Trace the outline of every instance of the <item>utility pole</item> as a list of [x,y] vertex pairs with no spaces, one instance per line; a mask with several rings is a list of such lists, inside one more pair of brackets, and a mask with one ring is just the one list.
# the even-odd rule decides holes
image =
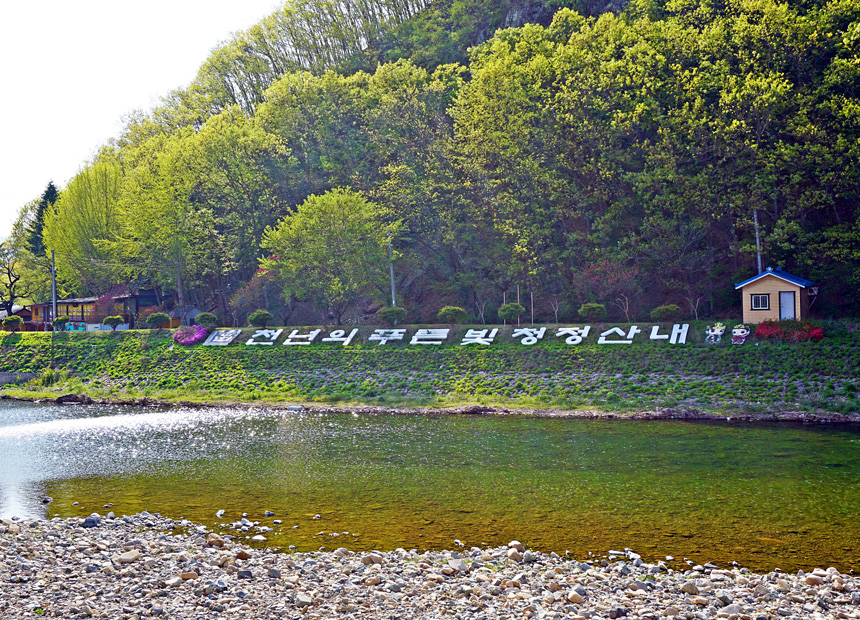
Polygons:
[[[506,305],[506,293],[507,292],[503,291],[503,306]],[[506,319],[503,319],[503,325],[506,325]]]
[[[394,276],[393,265],[393,252],[391,234],[389,231],[388,238],[389,262],[390,279],[391,291],[391,304],[392,308],[397,306],[396,305],[395,280]],[[397,325],[397,319],[394,320],[394,325]]]
[[[57,308],[56,279],[55,252],[52,248],[51,253],[51,271],[52,293],[52,322],[56,320]],[[49,367],[52,371],[54,362],[54,329],[52,324],[51,332],[50,349],[50,365]]]
[[177,261],[176,274],[178,305],[180,316],[180,325],[187,325],[185,318],[187,311],[185,307],[181,270],[181,264]]
[[754,212],[754,218],[755,234],[756,242],[757,262],[758,274],[762,273],[762,266],[761,249],[759,227],[757,208]]
[[[517,284],[517,304],[520,305],[520,286],[521,285]],[[520,317],[518,314],[517,319],[517,324],[519,327],[520,323]]]
[[52,321],[56,320],[57,316],[57,304],[56,281],[55,252],[52,248],[51,253],[51,270],[52,292],[52,315],[51,319]]

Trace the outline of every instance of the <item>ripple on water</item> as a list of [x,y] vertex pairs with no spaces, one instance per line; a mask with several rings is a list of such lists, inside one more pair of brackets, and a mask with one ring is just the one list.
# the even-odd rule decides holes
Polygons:
[[[245,512],[274,531],[265,533],[267,545],[295,545],[304,550],[342,546],[354,548],[449,547],[456,537],[468,545],[501,544],[515,537],[545,551],[587,553],[628,546],[662,555],[728,562],[735,560],[756,569],[807,567],[832,563],[845,570],[856,566],[852,544],[860,534],[852,513],[860,498],[860,447],[855,430],[835,427],[775,425],[457,417],[318,414],[264,409],[140,409],[4,404],[0,405],[0,513],[78,515],[100,510],[111,501],[117,514],[149,510],[217,525],[235,521]],[[55,498],[47,509],[38,501],[46,494]],[[219,508],[226,511],[224,521],[214,517]]]

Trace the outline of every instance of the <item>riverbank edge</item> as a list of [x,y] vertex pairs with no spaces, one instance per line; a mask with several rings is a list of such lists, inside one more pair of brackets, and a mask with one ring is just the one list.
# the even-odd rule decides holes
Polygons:
[[737,412],[721,413],[692,408],[659,408],[627,412],[596,409],[573,410],[549,408],[507,407],[496,405],[471,404],[448,407],[433,407],[383,406],[363,404],[343,404],[333,405],[311,402],[251,402],[222,400],[200,401],[178,400],[174,401],[147,397],[136,399],[116,399],[94,398],[84,393],[65,394],[54,398],[41,398],[17,396],[13,394],[0,393],[0,400],[9,400],[38,403],[148,407],[169,407],[202,408],[223,407],[249,409],[261,408],[312,413],[355,413],[367,415],[428,415],[521,416],[525,417],[548,418],[660,421],[665,420],[743,422],[784,422],[808,424],[860,424],[860,415],[850,415],[834,413],[816,413],[804,411],[788,411],[777,413]]
[[34,399],[53,398],[66,393],[84,393],[94,399],[128,400],[147,397],[170,402],[269,403],[276,405],[283,401],[350,407],[354,405],[428,409],[476,404],[519,410],[595,410],[620,415],[660,409],[693,410],[721,417],[750,417],[775,411],[860,416],[860,385],[851,369],[860,368],[860,338],[844,329],[818,343],[754,343],[747,346],[691,344],[680,346],[650,342],[617,348],[595,345],[569,346],[552,339],[529,347],[500,338],[497,346],[483,348],[386,346],[248,347],[241,338],[227,347],[176,346],[168,331],[67,333],[52,346],[42,333],[9,334],[0,349],[3,370],[37,373],[28,380],[22,374],[8,394]]
[[96,515],[45,520],[0,520],[0,617],[85,617],[120,618],[166,617],[187,618],[210,612],[221,618],[304,618],[308,620],[336,616],[366,619],[450,617],[457,612],[488,618],[636,618],[652,620],[662,617],[697,618],[860,618],[860,579],[829,567],[790,575],[777,570],[760,574],[738,566],[722,568],[707,563],[674,570],[662,561],[647,562],[629,548],[586,560],[528,549],[516,540],[500,547],[418,552],[414,550],[355,552],[342,548],[330,551],[284,553],[274,549],[249,547],[192,522],[144,512],[132,516]]

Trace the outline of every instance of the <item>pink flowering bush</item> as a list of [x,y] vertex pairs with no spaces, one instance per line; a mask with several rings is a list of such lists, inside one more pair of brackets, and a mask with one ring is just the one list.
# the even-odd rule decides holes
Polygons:
[[197,325],[193,326],[183,326],[177,329],[173,336],[173,340],[177,343],[186,346],[196,344],[205,340],[209,332],[207,329]]

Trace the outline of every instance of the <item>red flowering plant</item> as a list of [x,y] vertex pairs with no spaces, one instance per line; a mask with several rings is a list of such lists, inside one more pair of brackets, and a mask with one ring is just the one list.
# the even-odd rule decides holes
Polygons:
[[812,326],[809,332],[809,339],[813,341],[817,341],[824,338],[824,331],[822,327],[818,326]]
[[767,321],[760,324],[756,327],[755,335],[757,339],[768,340],[781,340],[791,342],[797,342],[816,341],[821,340],[824,336],[824,332],[823,328],[811,322],[812,321]]
[[755,333],[756,339],[766,340],[777,339],[781,339],[784,335],[781,327],[778,323],[770,321],[760,323],[756,328]]
[[209,333],[207,329],[197,325],[192,326],[183,326],[178,328],[172,337],[175,342],[181,345],[187,346],[199,343],[206,339]]

